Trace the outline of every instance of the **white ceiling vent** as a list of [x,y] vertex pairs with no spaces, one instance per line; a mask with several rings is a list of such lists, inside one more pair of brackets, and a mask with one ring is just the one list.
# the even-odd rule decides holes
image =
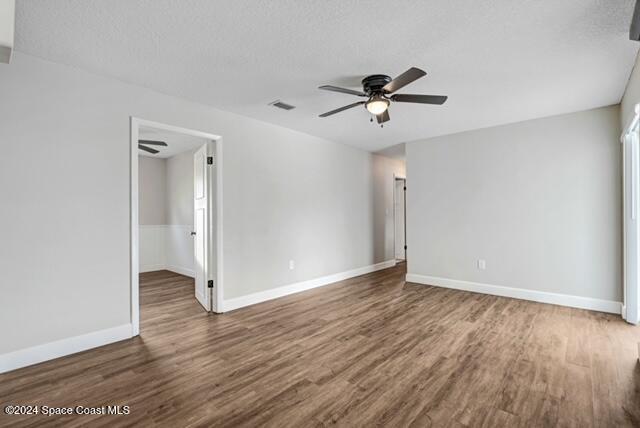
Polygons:
[[295,106],[285,103],[279,100],[277,100],[270,103],[269,104],[269,105],[282,109],[287,110],[291,110],[295,108]]

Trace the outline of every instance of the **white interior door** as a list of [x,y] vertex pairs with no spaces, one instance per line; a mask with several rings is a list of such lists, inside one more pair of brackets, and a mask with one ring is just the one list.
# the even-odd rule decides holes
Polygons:
[[216,306],[214,289],[215,267],[214,240],[215,228],[213,218],[215,211],[213,207],[215,199],[215,187],[213,182],[215,175],[214,149],[213,142],[204,145],[194,153],[194,228],[195,294],[196,300],[208,311],[214,310]]
[[639,271],[639,243],[638,206],[640,177],[638,173],[640,164],[639,157],[639,144],[638,125],[636,124],[623,138],[624,177],[624,296],[625,312],[623,316],[629,323],[636,324],[640,323],[640,303],[638,275]]
[[394,199],[394,213],[395,245],[395,258],[398,260],[405,260],[406,257],[405,250],[405,180],[395,180]]

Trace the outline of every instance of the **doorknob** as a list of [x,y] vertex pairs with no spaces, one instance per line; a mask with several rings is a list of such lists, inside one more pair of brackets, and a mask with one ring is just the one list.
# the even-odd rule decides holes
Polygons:
[[192,236],[196,236],[196,232],[194,231],[193,231],[189,234]]

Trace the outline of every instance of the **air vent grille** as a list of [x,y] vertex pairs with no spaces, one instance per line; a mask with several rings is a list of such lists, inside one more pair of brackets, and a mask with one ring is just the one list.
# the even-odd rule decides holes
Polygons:
[[270,103],[269,104],[269,105],[282,109],[287,110],[291,110],[295,108],[295,106],[285,103],[279,100],[277,100]]

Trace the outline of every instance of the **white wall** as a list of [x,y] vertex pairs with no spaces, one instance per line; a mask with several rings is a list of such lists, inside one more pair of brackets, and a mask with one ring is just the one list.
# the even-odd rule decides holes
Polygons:
[[139,172],[138,194],[139,206],[139,272],[146,272],[166,269],[166,252],[167,241],[166,237],[167,199],[167,185],[166,160],[162,158],[154,158],[143,156],[138,156]]
[[167,223],[167,167],[166,160],[161,158],[154,158],[142,156],[138,156],[139,168],[139,225],[163,225]]
[[[17,327],[0,329],[0,354],[6,352],[130,323],[129,196],[129,116],[137,117],[220,135],[224,138],[224,267],[225,299],[365,266],[381,261],[388,253],[376,249],[373,195],[374,158],[370,153],[222,111],[35,58],[15,52],[11,66],[0,66],[0,193],[3,198],[0,221],[3,225],[0,252],[0,325]],[[289,259],[296,260],[296,270],[288,270]]]
[[194,217],[193,209],[194,205],[194,200],[193,195],[194,189],[193,168],[194,166],[193,151],[188,151],[171,157],[167,159],[166,171],[167,193],[166,207],[167,213],[167,224],[176,225],[193,225]]
[[[446,136],[407,144],[408,189],[407,194],[408,268],[409,274],[502,286],[619,302],[622,298],[621,152],[619,141],[619,107],[605,108]],[[486,270],[478,270],[477,259],[486,259]]]
[[625,127],[628,126],[634,115],[634,106],[640,102],[640,56],[637,56],[636,62],[629,79],[625,92],[621,101],[621,115],[620,113],[621,122],[620,135]]
[[162,270],[168,270],[188,276],[194,277],[195,273],[194,268],[194,250],[193,239],[190,234],[193,229],[192,225],[177,225],[164,224],[160,225],[140,225],[139,234],[139,272],[143,273],[146,272]]
[[167,233],[167,225],[161,224],[157,225],[139,225],[139,272],[142,273],[167,269],[167,252],[168,246]]
[[167,197],[166,201],[167,217],[167,225],[165,233],[166,259],[166,269],[186,275],[195,276],[194,263],[194,250],[193,239],[190,234],[193,229],[194,215],[193,211],[194,207],[194,159],[192,150],[167,158]]
[[194,252],[193,239],[190,234],[193,228],[193,149],[165,159],[139,156],[139,215],[140,221],[139,250],[139,272],[146,272],[166,269],[189,276],[194,276]]

